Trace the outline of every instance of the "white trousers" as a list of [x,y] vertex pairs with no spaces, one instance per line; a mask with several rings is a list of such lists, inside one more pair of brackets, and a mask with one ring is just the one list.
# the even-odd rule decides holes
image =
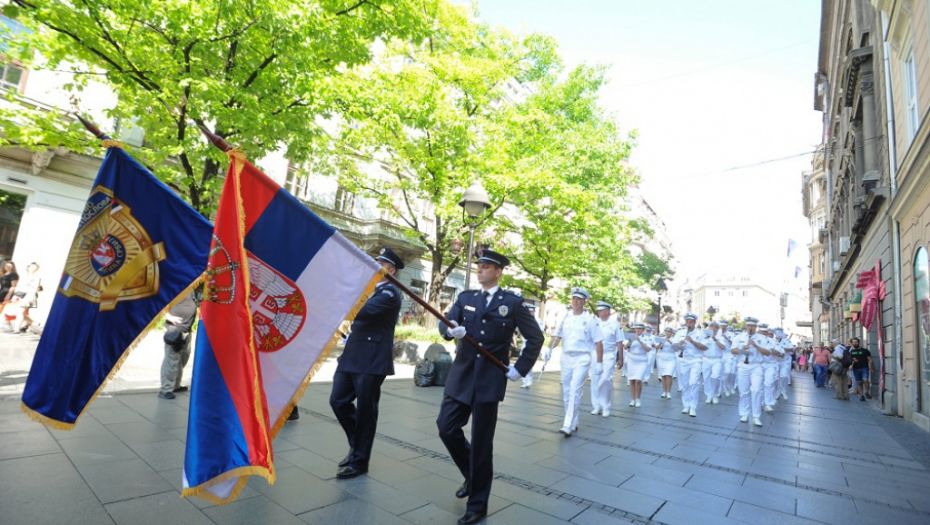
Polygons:
[[775,393],[775,386],[779,368],[779,363],[763,363],[762,367],[764,376],[763,384],[764,404],[768,406],[773,406],[776,404]]
[[560,359],[563,397],[565,412],[563,426],[573,430],[577,429],[584,383],[591,363],[591,353],[587,352],[577,353],[569,353],[563,352]]
[[656,357],[657,351],[653,350],[648,353],[648,363],[646,373],[643,379],[644,382],[648,382],[650,378],[655,367]]
[[701,364],[701,360],[696,358],[683,358],[679,360],[678,378],[679,383],[682,388],[682,399],[683,407],[697,409],[697,405],[699,396],[702,369]]
[[717,397],[721,392],[723,362],[721,358],[702,358],[702,373],[704,384],[704,393],[707,398]]
[[723,388],[726,390],[735,390],[737,379],[737,366],[738,360],[734,358],[733,359],[732,354],[723,358],[724,363],[723,380]]
[[787,395],[787,388],[790,383],[791,375],[791,369],[792,363],[790,361],[779,363],[779,374],[777,386],[776,396],[783,394]]
[[[614,372],[616,368],[616,354],[609,355],[605,354],[603,358],[603,373],[600,375],[591,374],[591,394],[592,404],[595,409],[602,410],[610,410],[612,406],[613,378]],[[592,363],[595,362],[592,354]],[[593,372],[593,365],[591,369]]]
[[750,415],[750,408],[752,417],[757,418],[761,417],[762,410],[763,380],[763,373],[762,364],[746,364],[739,361],[737,372],[739,387],[739,412],[741,417]]

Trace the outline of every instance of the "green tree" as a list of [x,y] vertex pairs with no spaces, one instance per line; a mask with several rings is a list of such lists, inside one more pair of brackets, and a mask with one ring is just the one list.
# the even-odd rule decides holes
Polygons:
[[346,100],[343,121],[333,135],[333,154],[313,165],[316,171],[337,175],[344,189],[378,200],[379,206],[399,221],[409,238],[425,247],[431,264],[428,301],[437,306],[445,279],[463,262],[466,252],[453,253],[449,243],[466,235],[462,208],[457,205],[464,190],[478,177],[490,194],[493,206],[479,219],[479,228],[485,225],[505,203],[518,183],[510,173],[495,169],[507,161],[496,157],[503,153],[488,141],[504,111],[508,82],[532,82],[548,73],[558,62],[551,39],[537,35],[519,36],[474,21],[474,14],[464,7],[444,4],[437,9],[437,29],[419,46],[400,40],[388,41],[382,54],[372,64],[358,67],[347,73],[344,86],[349,96]]
[[[31,67],[73,72],[76,80],[67,87],[77,101],[91,78],[104,82],[116,94],[109,116],[145,129],[145,146],[132,154],[155,169],[157,176],[188,197],[194,207],[206,214],[215,206],[221,167],[227,160],[203,141],[194,122],[209,126],[231,143],[240,142],[253,161],[281,147],[292,162],[302,162],[319,151],[323,118],[331,115],[336,100],[344,99],[339,79],[345,69],[370,61],[374,41],[388,37],[417,42],[434,28],[434,13],[444,0],[311,0],[296,2],[281,0],[164,0],[144,2],[133,0],[12,0],[3,11],[33,31],[5,34],[8,56]],[[79,151],[88,149],[86,133],[76,124],[39,110],[16,109],[0,111],[0,126],[6,138],[0,145],[12,143],[34,149],[63,145]]]

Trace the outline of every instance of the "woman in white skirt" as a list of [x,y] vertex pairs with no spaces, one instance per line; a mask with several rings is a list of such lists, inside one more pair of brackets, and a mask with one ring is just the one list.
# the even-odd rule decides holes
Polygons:
[[656,361],[658,369],[658,374],[661,379],[663,392],[660,397],[667,399],[672,399],[671,391],[673,384],[673,376],[675,375],[677,364],[677,355],[669,340],[677,332],[671,327],[665,327],[664,334],[666,339],[663,344],[655,344],[657,357]]
[[641,407],[640,401],[643,385],[643,381],[649,372],[648,368],[649,360],[648,354],[652,344],[652,338],[644,333],[645,327],[643,323],[636,322],[631,324],[631,328],[633,328],[636,338],[630,341],[627,354],[628,379],[630,380],[631,401],[630,406],[635,407]]

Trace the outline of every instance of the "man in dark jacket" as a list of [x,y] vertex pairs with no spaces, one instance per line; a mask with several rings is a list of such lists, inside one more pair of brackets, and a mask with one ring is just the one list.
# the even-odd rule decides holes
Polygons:
[[[437,422],[440,437],[465,480],[455,495],[460,498],[468,497],[466,512],[457,522],[461,525],[477,523],[486,516],[493,474],[492,447],[497,420],[498,406],[506,391],[506,380],[516,381],[531,371],[544,341],[544,336],[527,303],[516,293],[501,289],[498,284],[504,268],[510,261],[502,255],[485,249],[477,260],[477,280],[483,289],[462,291],[446,317],[456,326],[439,325],[440,334],[447,339],[458,338],[455,359],[445,386],[444,395]],[[509,364],[511,340],[517,327],[527,342],[519,359],[504,372],[486,358],[473,346],[462,339],[467,333],[504,364]],[[472,437],[470,445],[461,430],[472,417]]]
[[[350,449],[349,454],[340,462],[337,477],[341,479],[352,478],[368,471],[371,450],[376,432],[381,386],[386,376],[394,374],[393,359],[393,344],[395,328],[401,307],[401,298],[399,290],[385,278],[378,284],[373,293],[356,316],[342,354],[339,358],[330,399],[330,405],[347,436]],[[376,259],[391,276],[404,267],[403,261],[389,248],[384,247]]]

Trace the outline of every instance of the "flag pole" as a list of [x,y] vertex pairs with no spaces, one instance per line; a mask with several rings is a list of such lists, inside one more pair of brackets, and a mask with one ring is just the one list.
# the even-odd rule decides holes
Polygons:
[[[451,322],[436,309],[390,274],[385,274],[387,279],[390,281],[402,291],[422,306],[439,320],[449,326],[453,326]],[[509,372],[509,368],[505,365],[470,336],[466,334],[463,339],[476,348],[495,365],[505,372]]]
[[[453,324],[444,316],[427,302],[390,274],[385,274],[386,278],[412,299],[418,303],[442,322],[449,326]],[[213,145],[224,152],[228,151],[233,148],[224,140],[209,130],[201,123],[197,122],[198,127]],[[464,339],[476,348],[495,365],[505,372],[509,372],[509,367],[505,365],[470,336],[466,334]]]
[[98,138],[102,140],[108,137],[94,124],[88,120],[84,118],[79,114],[75,113],[76,118],[82,123],[87,130]]

